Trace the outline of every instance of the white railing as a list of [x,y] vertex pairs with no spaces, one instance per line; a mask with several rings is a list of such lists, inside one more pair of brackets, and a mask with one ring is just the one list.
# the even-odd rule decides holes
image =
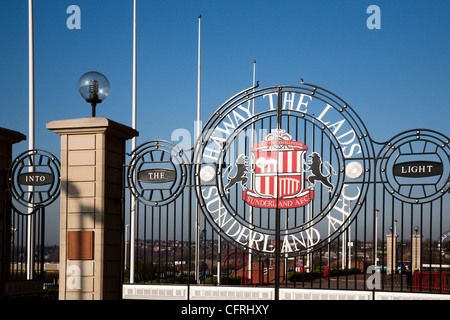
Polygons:
[[[127,284],[123,286],[123,299],[128,300],[275,300],[275,288],[269,288],[212,286],[162,285],[143,285]],[[437,294],[417,293],[369,291],[333,290],[311,289],[297,289],[279,288],[279,300],[450,300],[450,295],[446,294]]]

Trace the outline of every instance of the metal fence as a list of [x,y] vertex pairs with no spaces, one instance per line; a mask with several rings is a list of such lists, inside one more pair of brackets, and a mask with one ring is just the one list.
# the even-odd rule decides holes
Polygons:
[[17,209],[11,204],[8,205],[11,215],[11,228],[10,232],[5,232],[4,235],[10,235],[11,239],[9,266],[9,272],[6,277],[6,281],[23,281],[33,279],[42,279],[44,275],[44,261],[45,227],[45,208],[41,207],[25,213]]
[[[449,156],[449,138],[430,130],[410,130],[382,143],[372,140],[358,116],[345,102],[325,89],[302,83],[301,87],[250,88],[236,95],[223,104],[205,125],[193,149],[185,150],[169,142],[153,140],[143,144],[130,154],[131,159],[124,169],[126,184],[124,188],[125,211],[125,283],[154,284],[207,284],[285,288],[302,288],[447,293],[449,288],[447,275],[450,271]],[[289,169],[279,166],[270,172],[268,160],[281,161],[289,156]],[[274,195],[264,184],[269,181],[277,187]],[[319,173],[323,174],[320,181],[311,178]],[[320,171],[314,171],[314,164],[319,165]],[[300,205],[291,205],[295,199]]]

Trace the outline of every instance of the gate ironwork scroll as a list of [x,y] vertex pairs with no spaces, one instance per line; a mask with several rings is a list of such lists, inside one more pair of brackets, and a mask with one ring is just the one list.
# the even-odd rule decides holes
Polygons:
[[[430,272],[445,274],[450,271],[449,242],[445,235],[450,226],[448,209],[450,180],[449,138],[437,132],[423,129],[404,132],[385,142],[374,142],[357,113],[343,100],[329,91],[302,81],[300,86],[251,87],[235,95],[218,108],[205,124],[201,134],[191,150],[183,150],[169,141],[151,141],[143,144],[131,153],[131,161],[126,167],[126,199],[130,199],[129,211],[135,220],[130,231],[134,236],[126,250],[126,265],[133,265],[132,283],[233,284],[237,285],[335,289],[440,292],[448,292],[448,283],[441,282],[441,288],[414,285],[413,273]],[[245,263],[238,263],[226,257],[245,257]]]

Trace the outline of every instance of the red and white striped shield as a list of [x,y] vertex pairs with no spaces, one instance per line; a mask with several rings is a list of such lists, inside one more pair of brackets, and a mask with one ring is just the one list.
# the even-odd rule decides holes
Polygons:
[[310,201],[312,194],[310,189],[305,190],[303,177],[304,157],[308,147],[301,142],[294,141],[289,134],[284,133],[284,130],[273,130],[271,134],[262,142],[256,144],[250,148],[252,155],[252,190],[244,191],[244,198],[248,204],[258,207],[271,208],[279,207],[286,208],[298,207],[306,204]]

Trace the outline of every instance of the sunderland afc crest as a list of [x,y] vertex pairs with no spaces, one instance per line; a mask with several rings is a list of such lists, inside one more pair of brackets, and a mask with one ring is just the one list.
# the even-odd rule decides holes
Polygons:
[[[328,163],[322,163],[320,155],[316,152],[310,155],[311,163],[306,163],[305,158],[308,148],[304,143],[292,140],[291,136],[283,130],[275,129],[261,142],[254,145],[250,148],[251,156],[251,168],[249,172],[247,163],[248,157],[241,154],[235,162],[236,173],[234,177],[228,176],[229,182],[225,188],[226,192],[238,183],[242,184],[244,201],[251,206],[263,208],[294,208],[307,205],[314,197],[314,185],[317,181],[329,188],[331,193],[334,187],[330,180],[331,172],[336,173]],[[248,182],[247,173],[251,174],[251,186],[248,190],[246,184]],[[322,168],[328,170],[328,175],[323,174]],[[305,174],[309,172],[309,176],[305,179]],[[332,170],[326,168],[325,164]]]

